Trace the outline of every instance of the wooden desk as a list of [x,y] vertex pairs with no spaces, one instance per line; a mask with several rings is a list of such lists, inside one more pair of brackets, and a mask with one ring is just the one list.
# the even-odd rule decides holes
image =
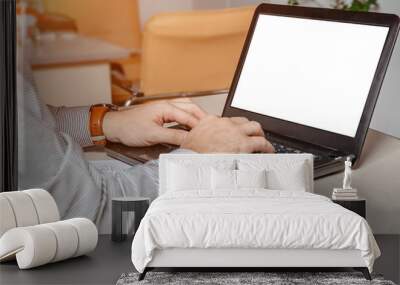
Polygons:
[[129,58],[135,51],[121,47],[115,45],[98,39],[69,34],[63,37],[59,35],[49,39],[44,39],[30,44],[29,48],[34,77],[34,79],[38,87],[39,94],[45,103],[56,106],[76,106],[89,105],[97,103],[111,103],[111,85],[110,62],[117,60]]

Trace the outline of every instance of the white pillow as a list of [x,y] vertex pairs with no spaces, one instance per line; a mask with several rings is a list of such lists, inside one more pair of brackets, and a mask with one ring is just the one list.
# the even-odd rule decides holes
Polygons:
[[197,166],[188,167],[182,164],[170,163],[167,171],[168,175],[168,191],[184,191],[198,189],[210,189],[210,167],[195,167]]
[[211,169],[227,169],[227,170],[235,168],[235,161],[231,161],[227,162],[223,161],[217,161],[213,163],[208,165],[204,163],[196,165],[188,163],[170,162],[167,167],[167,191],[209,190],[213,189],[211,188]]
[[211,171],[211,189],[214,190],[236,190],[236,170],[224,169],[220,169],[212,168]]
[[236,176],[237,188],[267,188],[267,171],[264,169],[260,170],[236,170]]
[[267,173],[267,188],[273,190],[305,191],[308,189],[312,189],[310,183],[312,183],[309,167],[305,161],[297,160],[291,160],[289,156],[287,158],[280,160],[263,161],[259,160],[252,161],[248,160],[244,161],[238,161],[238,168],[241,170],[253,170],[251,171],[266,169]]
[[212,168],[211,173],[211,188],[214,190],[228,190],[232,191],[237,190],[243,188],[266,188],[267,184],[266,169],[258,170],[240,170],[218,169]]
[[279,190],[301,191],[305,191],[308,183],[307,178],[306,172],[307,174],[307,165],[303,162],[298,162],[290,165],[290,167],[278,167],[274,169],[269,170],[267,175],[268,183],[268,189]]

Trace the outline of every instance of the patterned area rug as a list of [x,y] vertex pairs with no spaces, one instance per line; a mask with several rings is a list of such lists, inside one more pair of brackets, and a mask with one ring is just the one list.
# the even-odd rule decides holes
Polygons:
[[396,285],[392,281],[384,280],[382,276],[378,275],[372,275],[373,281],[366,280],[360,272],[320,272],[316,273],[306,272],[281,272],[277,273],[271,272],[206,272],[148,272],[144,280],[138,281],[138,273],[134,273],[122,274],[116,285],[134,285],[138,284],[142,285],[151,284],[164,285],[162,284],[180,285],[189,284],[238,285],[254,284],[279,285],[315,284],[340,285],[357,285],[361,284],[376,285]]

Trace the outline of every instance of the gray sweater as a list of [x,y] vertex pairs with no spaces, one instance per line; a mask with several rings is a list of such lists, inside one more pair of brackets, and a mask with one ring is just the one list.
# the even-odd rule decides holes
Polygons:
[[[75,217],[85,217],[95,221],[101,233],[109,233],[111,229],[111,197],[126,196],[144,196],[153,199],[158,195],[158,161],[152,161],[146,164],[139,164],[133,167],[114,160],[89,162],[84,159],[81,146],[88,143],[87,135],[78,124],[87,124],[88,108],[62,109],[53,108],[51,112],[49,108],[39,100],[37,92],[32,79],[32,72],[25,66],[18,71],[17,82],[18,104],[19,189],[42,188],[50,192],[54,198],[59,208],[61,217],[65,219]],[[73,126],[67,124],[76,124]]]

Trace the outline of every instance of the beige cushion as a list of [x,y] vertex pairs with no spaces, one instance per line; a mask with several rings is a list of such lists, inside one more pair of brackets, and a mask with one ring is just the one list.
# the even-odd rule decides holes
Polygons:
[[17,227],[16,222],[12,207],[8,199],[7,199],[3,196],[0,193],[0,237],[8,230]]

